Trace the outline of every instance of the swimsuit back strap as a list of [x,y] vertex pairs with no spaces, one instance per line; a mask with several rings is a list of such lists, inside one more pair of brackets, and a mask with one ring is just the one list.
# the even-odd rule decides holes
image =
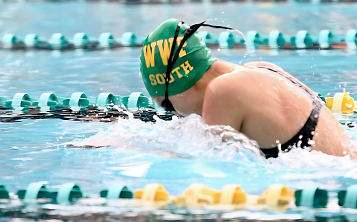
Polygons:
[[[267,69],[276,73],[284,77],[290,81],[295,85],[302,89],[309,95],[312,100],[312,110],[307,120],[304,125],[298,133],[292,138],[287,142],[281,145],[281,150],[286,152],[295,147],[305,148],[309,147],[313,144],[312,140],[317,124],[319,116],[320,111],[322,106],[322,100],[318,96],[313,94],[312,92],[299,82],[292,77],[282,72],[271,68],[265,67],[257,67]],[[261,149],[266,156],[266,158],[274,157],[278,157],[279,149],[276,147],[269,149]]]

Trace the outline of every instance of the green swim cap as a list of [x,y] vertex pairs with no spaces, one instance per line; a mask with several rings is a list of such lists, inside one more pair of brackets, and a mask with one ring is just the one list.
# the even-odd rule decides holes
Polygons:
[[[176,29],[179,21],[175,19],[169,19],[156,28],[154,32],[149,35],[144,42],[140,57],[141,65],[141,75],[146,88],[151,96],[165,96],[165,79],[169,57]],[[171,72],[168,90],[169,96],[181,93],[192,87],[203,75],[207,69],[208,69],[216,59],[211,57],[211,51],[206,45],[196,31],[184,44],[174,65]],[[184,33],[189,26],[185,24],[181,26],[175,47],[175,53],[182,39],[183,39]]]

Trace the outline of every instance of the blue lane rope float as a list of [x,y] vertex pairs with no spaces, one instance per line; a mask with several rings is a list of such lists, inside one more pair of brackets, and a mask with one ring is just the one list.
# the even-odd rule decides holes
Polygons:
[[115,121],[116,117],[128,118],[128,114],[124,111],[128,111],[134,114],[134,118],[140,119],[147,122],[148,121],[155,122],[154,115],[155,115],[164,120],[171,120],[174,113],[163,112],[157,113],[157,111],[162,110],[160,107],[142,93],[140,92],[135,92],[128,96],[123,96],[115,95],[112,93],[102,93],[98,96],[94,98],[88,98],[86,94],[82,92],[72,93],[71,98],[60,97],[53,93],[42,93],[39,99],[31,97],[26,93],[18,93],[10,100],[5,97],[0,97],[0,122],[9,122],[18,121],[22,119],[35,119],[58,118],[66,120],[87,121],[99,121],[108,122]]
[[121,44],[125,46],[130,46],[132,47],[137,46],[137,36],[132,32],[127,32],[123,34],[120,40]]
[[87,98],[87,95],[81,92],[77,92],[72,94],[68,104],[69,106],[74,108],[87,107],[89,106],[89,102]]
[[311,208],[324,208],[327,206],[328,200],[328,192],[325,190],[319,189],[316,185],[311,187],[300,190],[296,190],[295,193],[295,205],[297,206],[301,206]]
[[24,45],[22,41],[17,38],[14,34],[5,34],[2,39],[2,46],[5,48],[11,49],[14,48],[22,47]]
[[111,104],[115,102],[115,98],[113,94],[111,93],[101,93],[96,99],[96,105],[99,107],[106,107]]
[[347,190],[339,191],[338,194],[338,205],[341,206],[345,208],[350,208],[357,209],[357,185],[353,185],[349,187],[348,188]]
[[128,109],[131,110],[136,109],[142,107],[148,107],[149,101],[149,99],[148,98],[143,95],[145,94],[138,92],[134,92],[136,93],[132,93],[128,99],[127,106]]
[[98,41],[100,47],[103,48],[113,48],[116,44],[115,38],[114,37],[111,33],[107,32],[108,33],[104,33],[100,34]]
[[9,193],[4,185],[0,184],[0,199],[8,199],[10,198]]
[[31,99],[29,95],[25,93],[19,93],[15,94],[12,100],[11,105],[13,108],[26,107],[31,105]]
[[[115,117],[128,118],[128,114],[123,111],[128,111],[134,113],[134,117],[146,121],[155,122],[154,114],[165,120],[171,120],[175,113],[170,113],[164,112],[162,108],[153,101],[140,92],[135,92],[128,96],[120,96],[109,92],[100,94],[99,96],[92,98],[88,98],[86,94],[82,92],[72,93],[70,98],[61,97],[53,93],[44,93],[40,95],[39,99],[32,97],[26,93],[16,93],[11,100],[0,96],[0,122],[6,122],[21,121],[21,119],[35,119],[58,118],[66,120],[87,121],[100,121],[107,122],[115,121]],[[357,107],[353,98],[347,93],[336,93],[334,97],[326,98],[320,95],[319,96],[325,101],[326,105],[332,112],[350,114],[357,112]],[[342,123],[351,128],[355,125],[351,123]]]
[[[209,48],[210,45],[218,44],[219,42],[218,43],[218,38],[215,36],[206,31],[200,31],[202,32],[198,32],[198,33],[202,39],[206,44]],[[222,38],[224,38],[223,36]],[[228,39],[227,40],[228,42]],[[224,43],[224,40],[223,41]]]
[[268,44],[269,48],[273,49],[277,49],[283,47],[285,45],[286,41],[282,32],[278,31],[272,31],[269,33],[268,40]]
[[[124,32],[120,38],[115,38],[113,34],[109,32],[101,33],[97,39],[90,37],[85,32],[75,33],[72,39],[68,39],[61,33],[55,33],[48,39],[40,37],[36,34],[29,34],[25,36],[23,41],[13,34],[9,33],[2,36],[1,41],[2,47],[8,49],[43,49],[64,50],[80,48],[85,49],[102,49],[122,47],[142,47],[144,38],[132,32]],[[356,49],[357,41],[357,33],[356,29],[350,29],[342,36],[338,35],[329,30],[321,30],[316,36],[312,36],[307,30],[299,30],[294,36],[285,36],[280,30],[271,31],[267,36],[263,35],[256,31],[248,31],[246,34],[246,40],[247,46],[251,48],[274,49]],[[204,31],[198,33],[208,46],[213,47],[229,48],[244,47],[244,39],[233,32],[227,31],[222,32],[217,36]]]
[[80,48],[87,47],[87,46],[89,43],[88,35],[84,33],[76,33],[73,38],[73,43],[76,48]]
[[37,106],[38,106],[42,109],[51,109],[51,108],[56,106],[58,101],[58,100],[57,96],[53,93],[45,93],[41,94],[40,98],[39,98]]
[[74,48],[92,49],[98,46],[98,41],[94,38],[89,37],[87,34],[82,32],[83,33],[76,33],[73,37],[72,43],[74,46]]
[[[124,111],[135,113],[134,117],[142,120],[155,122],[154,114],[165,120],[171,120],[175,113],[166,112],[153,101],[147,97],[141,92],[134,92],[127,96],[121,96],[108,92],[99,94],[99,96],[90,98],[83,92],[78,92],[74,93],[68,98],[59,96],[50,92],[41,94],[39,98],[35,98],[26,93],[16,93],[11,100],[0,96],[0,122],[6,122],[17,121],[21,119],[56,118],[81,121],[115,121],[114,117],[128,118],[128,115]],[[318,94],[323,101],[325,101],[326,105],[331,111],[335,113],[352,114],[357,112],[357,107],[353,98],[347,93],[336,93],[334,97],[330,97],[326,98]],[[354,127],[354,125],[346,124],[350,127]]]
[[51,49],[51,46],[46,39],[46,38],[39,37],[37,34],[27,34],[24,39],[24,45],[26,48],[33,49],[31,48],[40,49]]
[[[226,184],[221,191],[208,188],[203,184],[194,183],[184,190],[183,195],[179,196],[173,196],[165,189],[163,185],[156,183],[147,184],[141,189],[137,189],[134,193],[124,184],[113,184],[109,189],[100,191],[100,197],[113,201],[120,201],[124,199],[136,199],[142,202],[135,202],[140,205],[145,205],[149,204],[158,207],[171,205],[175,205],[180,208],[195,209],[210,206],[219,209],[231,210],[238,208],[252,208],[271,211],[293,209],[292,202],[297,207],[303,207],[311,209],[321,208],[325,208],[329,202],[329,192],[315,186],[295,191],[280,184],[273,184],[267,189],[263,193],[260,197],[245,193],[238,184]],[[98,195],[93,194],[84,196],[80,187],[74,183],[67,183],[60,185],[58,191],[50,192],[42,182],[30,183],[26,189],[17,191],[17,197],[25,203],[35,202],[40,203],[67,204],[75,204],[80,198],[90,198]],[[357,209],[357,185],[353,185],[344,190],[338,192],[338,204],[341,208],[350,208]],[[4,185],[0,185],[0,199],[16,199],[16,195],[10,195]],[[317,217],[329,217],[321,213]],[[297,208],[299,212],[302,210]]]
[[32,202],[32,201],[43,198],[51,198],[51,193],[49,192],[44,184],[40,182],[36,182],[34,183],[30,183],[26,189],[27,190],[19,190],[18,189],[17,194],[20,199],[22,199],[27,202],[28,201]]
[[[236,43],[233,35],[232,32],[228,31],[224,31],[219,34],[218,41],[219,47],[223,48],[227,48],[229,49],[233,48],[234,44]],[[212,46],[212,41],[211,44]]]
[[133,193],[126,185],[120,184],[114,184],[107,190],[103,190],[100,192],[100,196],[109,200],[122,199],[132,199],[133,197]]
[[75,203],[76,200],[83,197],[82,191],[81,190],[79,186],[73,183],[66,183],[61,185],[59,190],[55,192],[52,193],[55,203],[62,204],[70,204]]
[[295,37],[292,42],[292,45],[299,49],[303,49],[312,47],[313,43],[313,39],[310,35],[308,31],[304,30],[300,30],[296,33]]
[[351,49],[356,49],[357,43],[357,30],[355,29],[351,30],[348,30],[345,36],[345,42],[348,48]]
[[123,34],[119,40],[122,46],[133,47],[141,47],[145,39],[142,37],[137,36],[132,32],[127,32]]
[[248,31],[246,35],[247,47],[250,48],[254,49],[259,47],[259,46],[262,42],[262,40],[260,34],[256,31]]
[[34,48],[38,46],[39,36],[36,34],[27,34],[24,39],[24,43],[27,48]]
[[322,30],[319,32],[318,39],[318,44],[321,49],[326,49],[331,48],[332,45],[335,44],[339,43],[341,40],[338,35],[334,34],[332,31],[328,30]]
[[51,45],[52,49],[65,49],[69,47],[69,43],[66,38],[62,33],[54,33],[51,37],[49,41],[50,45]]

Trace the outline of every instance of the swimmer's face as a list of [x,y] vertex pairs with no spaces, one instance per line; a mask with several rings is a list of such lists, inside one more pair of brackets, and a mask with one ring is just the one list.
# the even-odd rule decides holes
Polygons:
[[[197,102],[197,96],[194,95],[194,90],[195,89],[191,88],[190,89],[182,93],[171,96],[168,97],[170,101],[175,109],[177,114],[183,116],[187,116],[193,113],[200,115],[202,114],[202,104],[200,105],[198,100]],[[162,102],[163,101],[165,97],[161,96],[159,97],[152,97],[155,102],[161,106]]]

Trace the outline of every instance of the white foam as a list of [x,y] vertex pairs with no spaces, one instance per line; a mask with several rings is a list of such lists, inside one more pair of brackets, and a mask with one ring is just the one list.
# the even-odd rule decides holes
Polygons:
[[[296,185],[302,186],[308,184],[310,180],[330,179],[331,178],[346,178],[357,179],[357,162],[350,159],[350,156],[340,157],[331,156],[317,151],[311,151],[300,149],[294,149],[287,153],[280,154],[279,158],[271,158],[267,160],[261,156],[256,142],[249,139],[245,135],[234,130],[230,127],[224,126],[208,126],[199,115],[190,115],[188,117],[170,121],[165,121],[159,120],[155,123],[146,123],[136,119],[124,120],[119,120],[118,123],[114,124],[102,129],[95,135],[75,144],[77,146],[82,146],[86,145],[95,146],[107,146],[116,147],[121,151],[129,152],[133,151],[141,153],[144,155],[157,155],[172,158],[177,158],[192,159],[192,166],[197,168],[196,171],[200,171],[199,165],[194,163],[202,162],[206,163],[211,161],[220,164],[226,162],[233,163],[236,169],[227,172],[221,169],[217,169],[216,165],[211,166],[212,170],[207,170],[202,173],[205,177],[215,177],[219,178],[226,177],[237,174],[239,171],[240,176],[251,177],[265,177],[270,175],[278,181],[296,181]],[[348,132],[351,137],[355,137],[356,133],[355,129],[349,129]],[[328,186],[333,187],[338,187],[335,182],[331,182]],[[207,168],[207,164],[203,165]]]
[[82,141],[74,143],[77,146],[113,146],[123,150],[142,151],[153,153],[162,152],[165,156],[192,158],[194,157],[217,158],[218,156],[223,160],[243,159],[248,160],[253,158],[265,160],[263,158],[259,158],[260,152],[256,143],[248,138],[243,134],[238,132],[227,126],[209,126],[205,124],[200,116],[196,115],[190,115],[189,117],[168,121],[164,121],[157,118],[156,124],[151,123],[147,123],[134,119],[125,120],[119,119],[118,123],[102,129],[95,135]]

